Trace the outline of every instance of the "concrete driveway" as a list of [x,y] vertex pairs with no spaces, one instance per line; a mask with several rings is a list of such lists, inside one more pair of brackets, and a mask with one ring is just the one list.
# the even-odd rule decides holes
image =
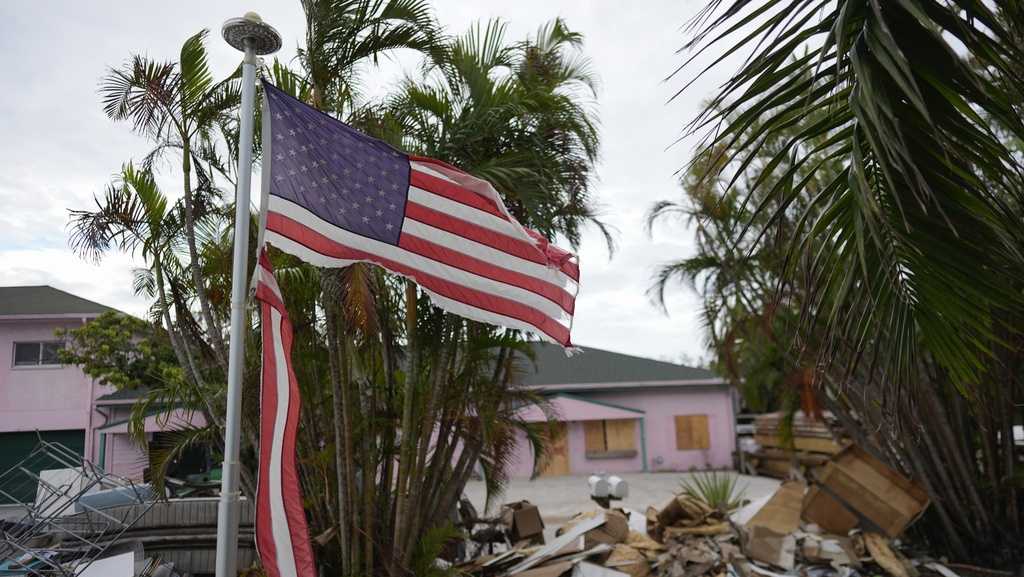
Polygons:
[[[489,513],[494,514],[501,503],[523,500],[528,500],[537,505],[548,530],[556,528],[578,512],[597,509],[598,505],[589,499],[587,476],[563,476],[559,477],[543,477],[532,481],[519,479],[511,481],[502,496],[496,499]],[[649,506],[660,507],[679,491],[680,481],[692,473],[672,472],[620,474],[629,484],[629,497],[620,503],[613,502],[613,506],[625,507],[643,512]],[[773,478],[740,475],[739,485],[746,488],[745,498],[752,500],[774,493],[781,482]],[[486,489],[481,481],[472,481],[467,485],[465,493],[483,515]]]

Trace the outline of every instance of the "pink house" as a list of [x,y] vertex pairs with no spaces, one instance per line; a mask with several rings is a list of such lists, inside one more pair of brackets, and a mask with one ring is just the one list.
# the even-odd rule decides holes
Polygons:
[[[109,471],[139,481],[149,462],[146,453],[131,440],[127,430],[127,422],[134,396],[94,382],[77,367],[59,365],[56,352],[64,345],[55,335],[55,330],[76,328],[113,309],[48,286],[24,286],[20,287],[0,287],[0,471],[5,471],[28,455],[40,438],[61,443]],[[163,430],[154,415],[147,422],[146,431],[149,438]],[[172,414],[168,427],[189,419],[187,415]],[[30,501],[35,492],[33,487],[13,496]],[[11,501],[0,494],[0,503]]]
[[[732,468],[735,442],[734,392],[725,381],[707,370],[586,347],[581,354],[566,358],[560,347],[535,343],[535,362],[524,361],[523,385],[543,394],[548,402],[547,413],[535,405],[520,408],[520,416],[528,422],[549,423],[553,441],[550,457],[540,465],[540,475],[582,475],[599,472],[683,471],[695,468]],[[520,437],[512,477],[529,477],[533,473],[534,455],[524,436]]]

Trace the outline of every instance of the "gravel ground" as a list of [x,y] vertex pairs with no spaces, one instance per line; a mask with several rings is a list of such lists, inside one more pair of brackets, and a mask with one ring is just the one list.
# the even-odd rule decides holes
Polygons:
[[[520,479],[512,480],[501,497],[497,498],[489,512],[493,514],[501,503],[527,499],[537,505],[546,526],[545,533],[553,535],[554,530],[577,512],[592,510],[599,507],[589,498],[587,476],[541,477],[533,481]],[[659,507],[668,501],[677,491],[681,480],[691,474],[678,472],[619,474],[629,485],[629,495],[622,503],[613,502],[613,506],[619,506],[644,512],[648,506]],[[739,485],[746,488],[745,498],[752,500],[774,493],[780,482],[773,478],[740,475]],[[485,485],[479,481],[471,481],[464,491],[480,512],[484,511]]]

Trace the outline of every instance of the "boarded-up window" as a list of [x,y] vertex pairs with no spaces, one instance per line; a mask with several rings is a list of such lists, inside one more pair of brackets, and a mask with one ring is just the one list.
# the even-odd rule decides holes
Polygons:
[[585,449],[587,453],[592,453],[603,452],[607,450],[607,445],[605,437],[604,421],[584,421],[585,443]]
[[704,414],[696,415],[679,415],[675,416],[675,422],[677,450],[685,450],[710,449],[710,438],[708,420],[708,415]]
[[629,419],[622,419],[618,420],[584,421],[585,449],[588,454],[595,454],[608,453],[625,456],[627,452],[635,454],[636,448],[635,430],[636,432],[635,420]]

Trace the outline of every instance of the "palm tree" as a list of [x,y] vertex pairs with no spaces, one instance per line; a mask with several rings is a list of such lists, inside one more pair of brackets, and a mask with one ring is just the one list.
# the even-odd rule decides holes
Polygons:
[[[520,335],[463,321],[433,308],[414,287],[368,266],[321,272],[322,337],[326,345],[333,433],[334,464],[337,514],[327,510],[323,518],[337,518],[342,572],[367,574],[382,571],[400,573],[438,552],[417,546],[425,532],[439,530],[453,508],[469,475],[479,461],[490,488],[500,488],[516,430],[524,429],[533,442],[540,442],[539,432],[516,420],[513,408],[538,399],[509,387],[520,367],[513,352],[525,350]],[[482,177],[504,178],[510,203],[519,202],[518,215],[524,222],[575,235],[589,213],[587,189],[598,143],[592,115],[565,94],[582,74],[582,64],[573,69],[560,59],[567,46],[577,47],[580,39],[559,22],[543,30],[543,39],[502,47],[509,57],[511,102],[483,103],[450,127],[464,134],[485,126],[498,147],[478,148],[472,162],[439,149],[427,148],[425,139],[447,128],[423,124],[413,136],[404,135],[412,126],[403,123],[416,110],[395,100],[384,107],[359,104],[353,84],[355,66],[329,60],[318,65],[310,61],[332,51],[303,48],[300,73],[275,65],[269,72],[281,87],[364,130],[412,150],[451,161]],[[429,47],[428,63],[439,86],[462,86],[464,79],[451,76],[458,43]],[[326,31],[330,18],[309,15],[324,5],[307,5],[307,16],[321,28],[307,34],[311,40],[336,37]],[[474,58],[469,53],[480,48],[466,46],[457,57]],[[478,144],[464,139],[459,145],[466,150]],[[530,179],[519,187],[511,185],[516,178]],[[527,67],[528,52],[538,59]]]
[[[504,483],[507,462],[519,429],[540,449],[541,431],[516,419],[516,406],[542,401],[513,387],[528,351],[518,333],[497,330],[444,314],[413,286],[372,266],[354,266],[341,270],[318,270],[280,252],[271,254],[294,326],[294,356],[304,400],[297,451],[312,531],[318,536],[318,557],[323,565],[343,574],[408,574],[409,568],[430,566],[442,545],[448,520],[471,473],[481,468],[493,493]],[[576,82],[568,72],[580,39],[560,23],[537,39],[509,46],[517,100],[489,125],[492,137],[506,140],[499,148],[483,150],[475,164],[464,164],[458,156],[437,154],[492,178],[506,178],[505,192],[524,222],[576,239],[590,214],[589,182],[598,145],[593,114],[562,94]],[[360,73],[395,48],[411,48],[426,53],[439,77],[450,70],[450,44],[443,42],[426,4],[415,0],[326,0],[303,2],[309,30],[294,69],[277,61],[260,71],[282,89],[377,136],[389,138],[400,127],[390,107],[364,103],[360,97]],[[228,281],[229,230],[213,183],[213,174],[222,172],[216,151],[226,148],[218,140],[234,128],[215,114],[190,141],[191,168],[203,180],[172,214],[174,227],[161,260],[160,275],[142,271],[137,278],[139,291],[166,284],[158,309],[183,343],[180,361],[213,389],[222,382],[204,361],[212,360],[212,339],[195,320],[189,305],[221,291]],[[153,79],[149,97],[128,80],[136,70],[123,69],[120,117],[132,120],[161,143],[147,159],[149,165],[165,150],[185,150],[175,130],[182,110],[151,101],[179,83],[173,63],[164,69],[138,72],[138,77]],[[255,408],[259,358],[250,355],[245,371],[244,410]],[[198,431],[185,431],[159,458],[206,437]],[[162,387],[154,403],[175,394],[173,387]],[[193,280],[197,265],[205,284],[199,290]],[[243,433],[254,435],[251,419],[243,419]],[[515,177],[530,178],[520,189],[510,184]],[[259,332],[252,326],[245,337],[258,342]],[[490,163],[482,154],[506,154]],[[222,397],[217,389],[205,397],[217,401]],[[216,320],[217,302],[211,298],[211,316]],[[192,205],[191,226],[183,209]],[[560,121],[558,114],[584,116]],[[475,127],[467,121],[456,131]]]
[[391,129],[400,135],[397,144],[419,154],[439,158],[494,184],[517,220],[550,238],[563,235],[573,247],[578,246],[584,225],[594,224],[605,236],[609,249],[615,246],[608,227],[598,219],[591,188],[599,149],[599,135],[593,102],[597,84],[588,59],[581,54],[582,35],[570,30],[560,18],[541,27],[534,36],[516,44],[506,41],[506,25],[496,19],[474,27],[448,44],[445,60],[425,63],[423,77],[405,80],[402,90],[392,98],[387,110],[396,123]]
[[[666,262],[657,269],[649,294],[666,312],[665,293],[675,281],[690,285],[703,298],[702,319],[717,370],[741,390],[750,409],[763,412],[798,406],[813,414],[820,412],[804,376],[817,351],[807,337],[797,347],[788,345],[796,338],[801,308],[807,293],[799,277],[792,279],[783,295],[778,294],[778,286],[783,282],[790,252],[790,241],[803,214],[815,218],[817,209],[812,200],[843,168],[842,164],[815,151],[820,139],[808,147],[800,147],[798,156],[815,170],[799,169],[784,181],[786,169],[772,162],[777,152],[787,146],[789,141],[817,120],[814,114],[787,128],[764,138],[757,152],[740,171],[722,168],[730,153],[725,144],[691,162],[681,181],[683,198],[656,202],[648,216],[648,231],[659,221],[681,219],[695,231],[695,254]],[[790,180],[804,181],[800,194],[784,198],[772,192],[778,187],[790,186]],[[749,130],[756,132],[759,126],[755,124]]]
[[[834,3],[770,0],[759,4],[714,1],[695,20],[687,65],[710,49],[751,54],[690,127],[691,131],[709,131],[701,153],[720,159],[719,171],[744,171],[747,161],[762,153],[762,142],[815,115],[815,120],[773,154],[769,164],[779,167],[781,186],[758,179],[747,196],[756,214],[806,195],[809,177],[824,176],[825,162],[840,160],[844,164],[813,197],[811,207],[795,224],[785,278],[802,274],[808,296],[803,306],[804,336],[814,334],[823,396],[860,442],[926,484],[941,531],[932,532],[958,556],[984,550],[992,560],[1019,558],[1009,544],[1021,538],[1018,486],[1020,450],[1013,444],[1013,426],[1020,421],[1021,385],[1012,375],[1019,364],[1020,321],[1024,306],[1024,227],[1020,226],[1024,196],[1024,168],[1015,147],[1024,135],[1021,113],[1022,12],[1017,4],[928,0],[864,3],[845,0]],[[773,228],[781,216],[775,213],[763,230]]]
[[[135,130],[154,141],[156,145],[144,163],[148,168],[168,150],[180,151],[183,184],[185,237],[189,258],[189,270],[205,328],[219,365],[226,372],[226,356],[221,321],[214,314],[203,275],[196,240],[196,220],[195,195],[201,191],[214,191],[214,169],[226,176],[227,171],[219,157],[215,143],[218,135],[230,133],[240,99],[240,81],[237,74],[215,83],[209,70],[204,42],[209,31],[203,30],[184,41],[178,62],[159,62],[136,54],[121,68],[111,70],[101,82],[100,89],[105,113],[114,120],[131,122]],[[198,180],[193,185],[193,172]]]
[[[186,441],[170,449],[162,464],[192,443],[214,439],[216,446],[221,440],[222,412],[215,402],[218,392],[202,368],[201,355],[207,352],[196,347],[197,335],[189,334],[191,317],[180,295],[184,272],[176,253],[183,237],[184,205],[182,201],[172,204],[159,188],[151,171],[125,164],[101,197],[95,197],[95,210],[71,210],[69,223],[71,248],[82,257],[97,261],[112,249],[132,254],[140,253],[148,268],[136,270],[136,291],[156,298],[152,310],[155,321],[163,325],[181,371],[180,377],[173,373],[161,374],[133,410],[133,424],[143,423],[151,407],[177,406],[200,412],[209,425],[188,432]],[[245,472],[246,490],[252,490],[251,476]],[[144,436],[140,428],[136,436],[144,446]]]
[[171,308],[167,293],[165,275],[166,261],[172,259],[173,242],[178,233],[168,199],[158,188],[150,171],[136,169],[132,164],[126,164],[113,183],[108,186],[102,199],[94,198],[96,209],[92,211],[82,210],[70,210],[70,244],[72,249],[82,257],[97,261],[111,248],[130,253],[141,252],[141,256],[149,262],[157,293],[157,308],[181,367],[187,367],[186,356],[176,328],[170,316]]

